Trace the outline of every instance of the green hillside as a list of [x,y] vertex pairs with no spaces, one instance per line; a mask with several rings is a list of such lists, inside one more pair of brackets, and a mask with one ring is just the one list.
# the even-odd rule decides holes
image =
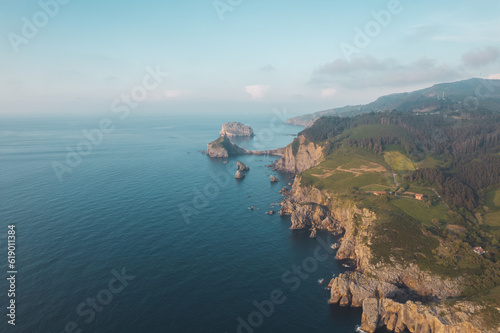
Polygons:
[[323,116],[332,116],[351,117],[372,112],[390,111],[395,110],[408,113],[438,113],[451,116],[459,116],[473,112],[486,112],[497,111],[500,104],[500,80],[491,80],[474,78],[466,80],[454,82],[437,84],[431,87],[412,92],[404,93],[398,93],[380,97],[375,101],[365,105],[348,106],[327,110],[292,118],[286,122],[297,125],[307,125]]
[[[324,160],[315,167],[302,173],[299,178],[302,186],[312,186],[370,209],[377,214],[378,219],[371,238],[367,242],[370,246],[376,262],[395,263],[415,263],[423,269],[445,276],[458,276],[467,277],[464,281],[467,295],[485,291],[500,284],[500,253],[497,248],[500,231],[500,135],[500,114],[495,112],[481,113],[467,119],[456,119],[443,115],[419,114],[394,111],[365,114],[350,118],[322,117],[311,126],[300,133],[308,141],[321,145],[326,153]],[[478,255],[471,250],[476,246],[480,246],[487,251],[485,255]]]

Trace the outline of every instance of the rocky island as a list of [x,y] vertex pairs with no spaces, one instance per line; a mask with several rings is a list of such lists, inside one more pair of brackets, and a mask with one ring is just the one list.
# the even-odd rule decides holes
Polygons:
[[237,161],[237,170],[235,176],[236,179],[242,179],[246,177],[245,172],[250,170],[250,168],[242,162],[241,161]]
[[230,156],[244,155],[249,153],[249,151],[245,149],[239,147],[230,141],[226,135],[222,135],[217,139],[207,144],[207,153],[210,157],[215,158],[226,158]]
[[217,139],[207,144],[207,149],[206,154],[213,158],[227,158],[231,156],[246,155],[269,155],[282,156],[285,149],[281,148],[271,150],[257,151],[253,151],[242,148],[231,142],[227,135],[222,135]]
[[254,136],[254,132],[252,128],[239,122],[227,122],[229,123],[224,123],[220,132],[220,136],[235,137],[252,137]]

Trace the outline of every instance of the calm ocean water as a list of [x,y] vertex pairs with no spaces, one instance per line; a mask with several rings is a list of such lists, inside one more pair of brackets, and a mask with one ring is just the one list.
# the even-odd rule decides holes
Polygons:
[[[0,299],[3,309],[1,332],[72,332],[243,332],[354,332],[361,319],[361,311],[328,305],[329,292],[317,281],[344,271],[332,254],[327,256],[317,239],[310,239],[308,231],[291,231],[289,218],[264,214],[283,197],[277,192],[290,181],[286,175],[276,173],[265,167],[277,158],[245,156],[238,158],[252,168],[243,181],[233,179],[237,159],[231,158],[228,163],[212,160],[198,152],[217,137],[222,122],[238,120],[251,125],[258,134],[253,140],[241,140],[240,145],[252,149],[276,148],[287,145],[301,128],[278,124],[269,116],[193,116],[161,117],[134,116],[116,124],[115,130],[109,134],[60,182],[51,166],[54,161],[64,163],[67,153],[85,138],[81,131],[96,128],[101,117],[78,118],[2,119],[0,123],[0,237],[4,258],[0,258],[2,272],[7,272],[6,243],[7,225],[15,223],[17,232],[16,327],[7,326],[7,285],[5,277],[0,284]],[[269,183],[269,174],[278,175],[280,184]],[[326,233],[320,233],[319,238],[330,244]],[[273,296],[277,303],[270,307],[269,303]],[[321,255],[321,261],[314,259],[315,252]],[[294,266],[302,268],[300,273],[294,273]]]

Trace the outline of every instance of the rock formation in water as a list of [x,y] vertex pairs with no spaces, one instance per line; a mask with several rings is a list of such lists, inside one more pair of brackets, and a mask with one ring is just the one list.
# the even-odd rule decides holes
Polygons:
[[245,178],[245,173],[243,171],[239,170],[237,170],[235,176],[236,179],[241,179]]
[[249,167],[240,161],[237,161],[237,170],[242,171],[249,171],[250,169]]
[[279,179],[272,175],[270,176],[270,180],[273,184],[273,182],[278,182],[279,180]]
[[247,154],[247,150],[239,147],[231,142],[227,136],[222,136],[214,141],[207,144],[207,153],[210,157],[215,158],[226,158],[230,156],[243,155]]
[[252,137],[254,136],[254,132],[252,128],[239,122],[229,122],[223,124],[220,133],[221,136],[234,137]]
[[283,156],[285,148],[280,148],[271,150],[257,151],[253,151],[238,147],[238,146],[230,141],[228,137],[224,135],[213,141],[207,144],[207,153],[210,157],[215,158],[226,158],[231,156],[246,155],[268,155]]

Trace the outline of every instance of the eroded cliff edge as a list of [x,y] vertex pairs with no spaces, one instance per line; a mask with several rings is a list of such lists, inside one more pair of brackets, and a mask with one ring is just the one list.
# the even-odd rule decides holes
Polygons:
[[[293,229],[305,228],[330,231],[340,236],[340,246],[336,254],[337,260],[351,260],[356,266],[355,271],[340,275],[329,282],[331,290],[330,303],[337,303],[343,306],[363,307],[361,329],[367,332],[374,332],[377,328],[384,327],[393,332],[444,332],[448,333],[475,332],[498,332],[496,328],[492,328],[476,314],[484,310],[479,304],[454,299],[462,293],[462,278],[444,278],[421,270],[417,265],[394,262],[385,263],[375,260],[371,249],[374,226],[377,220],[376,214],[368,208],[360,208],[356,201],[347,199],[329,191],[301,185],[301,177],[297,175],[288,197],[281,204],[280,215],[290,215]],[[299,164],[296,158],[292,161],[286,150],[283,158],[277,164],[297,169],[297,165],[306,165],[316,163],[310,160]],[[303,156],[312,156],[306,152],[311,148],[303,147]]]
[[302,172],[311,168],[318,164],[324,157],[323,148],[320,146],[312,142],[308,142],[303,135],[299,135],[295,140],[284,149],[282,158],[274,165],[274,169],[281,172],[292,173],[296,174]]

